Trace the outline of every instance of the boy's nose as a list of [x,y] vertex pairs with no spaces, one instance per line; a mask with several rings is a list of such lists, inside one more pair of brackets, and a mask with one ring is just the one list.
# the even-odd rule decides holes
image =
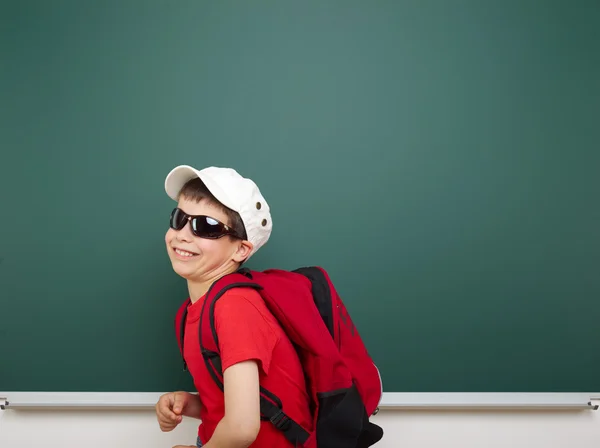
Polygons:
[[193,235],[191,227],[191,223],[188,221],[184,227],[181,230],[177,231],[177,239],[181,241],[185,241],[190,242],[193,240]]

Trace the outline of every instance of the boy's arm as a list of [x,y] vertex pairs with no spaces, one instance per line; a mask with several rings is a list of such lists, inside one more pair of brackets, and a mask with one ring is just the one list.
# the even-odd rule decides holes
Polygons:
[[203,448],[246,448],[254,442],[260,430],[260,405],[259,382],[259,372],[257,362],[253,360],[247,360],[228,367],[224,372],[224,390],[225,412],[224,416],[217,426],[210,440],[205,444]]

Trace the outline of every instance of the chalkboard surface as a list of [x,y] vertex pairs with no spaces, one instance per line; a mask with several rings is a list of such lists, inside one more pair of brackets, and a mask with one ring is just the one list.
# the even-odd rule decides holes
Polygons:
[[182,372],[173,327],[174,312],[187,295],[185,283],[172,272],[163,243],[173,202],[164,193],[164,176],[177,164],[230,166],[257,181],[273,210],[273,239],[249,262],[252,269],[322,265],[329,271],[381,372],[385,391],[600,391],[600,200],[600,3],[593,1],[417,1],[339,2],[63,1],[5,1],[0,11],[0,79],[2,90],[0,158],[0,389],[27,391],[163,391],[192,387],[187,373]]

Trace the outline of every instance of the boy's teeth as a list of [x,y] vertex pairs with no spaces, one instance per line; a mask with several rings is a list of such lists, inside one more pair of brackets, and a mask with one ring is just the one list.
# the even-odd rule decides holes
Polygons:
[[190,257],[194,255],[194,254],[189,252],[178,249],[175,249],[176,252],[180,255]]

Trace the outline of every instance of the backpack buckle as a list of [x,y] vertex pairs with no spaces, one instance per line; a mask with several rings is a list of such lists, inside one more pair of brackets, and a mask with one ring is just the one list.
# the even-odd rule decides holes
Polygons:
[[290,420],[288,416],[284,413],[282,409],[278,409],[276,413],[269,419],[276,428],[280,430],[285,431],[289,426]]

